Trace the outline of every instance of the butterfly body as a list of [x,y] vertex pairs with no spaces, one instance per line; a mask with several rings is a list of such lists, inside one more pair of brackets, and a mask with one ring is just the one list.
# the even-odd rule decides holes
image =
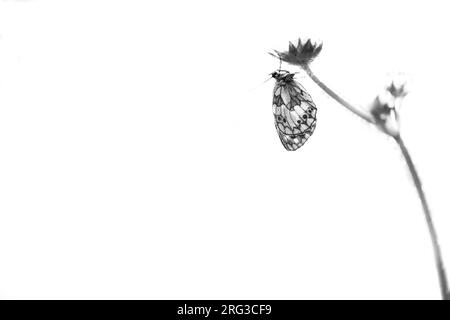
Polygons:
[[303,145],[313,133],[316,125],[316,117],[317,109],[311,97],[301,85],[294,80],[294,74],[282,70],[278,70],[270,75],[276,80],[273,96],[273,112],[275,119],[275,126],[283,146],[289,151],[295,151]]

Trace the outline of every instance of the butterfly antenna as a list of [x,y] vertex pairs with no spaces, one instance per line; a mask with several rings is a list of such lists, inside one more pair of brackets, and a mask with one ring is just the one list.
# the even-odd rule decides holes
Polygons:
[[273,78],[271,77],[269,77],[269,78],[259,84],[253,88],[248,91],[251,92],[258,88]]

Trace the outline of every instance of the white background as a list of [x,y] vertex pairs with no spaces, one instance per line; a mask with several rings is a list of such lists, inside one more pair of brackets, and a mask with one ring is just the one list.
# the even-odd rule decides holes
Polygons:
[[313,97],[318,108],[318,129],[298,152],[285,152],[274,129],[271,105],[273,80],[260,85],[279,63],[266,53],[272,49],[283,50],[300,36],[324,42],[324,50],[311,67],[322,80],[347,99],[363,107],[373,100],[394,73],[406,74],[411,92],[402,105],[403,134],[421,175],[436,223],[446,261],[450,268],[449,135],[450,112],[448,83],[450,47],[448,9],[445,1],[196,1],[4,0],[0,2],[0,298],[37,298],[240,299],[436,299],[440,297],[432,251],[421,207],[397,145],[331,100],[303,73],[297,77]]

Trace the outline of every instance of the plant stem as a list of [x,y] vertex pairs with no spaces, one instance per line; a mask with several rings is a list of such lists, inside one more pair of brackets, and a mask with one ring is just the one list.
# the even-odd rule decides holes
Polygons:
[[[426,220],[433,247],[435,262],[438,274],[442,298],[444,300],[450,300],[450,293],[449,289],[444,265],[436,231],[434,225],[429,207],[423,190],[421,181],[418,174],[408,150],[399,134],[390,134],[389,131],[383,130],[381,131],[392,137],[400,147],[403,156],[406,162],[421,202],[423,210]],[[378,124],[372,116],[355,107],[342,98],[317,78],[308,65],[303,65],[302,67],[313,81],[331,97],[350,111],[374,126]]]
[[375,124],[375,122],[371,116],[363,112],[359,109],[353,106],[337,94],[317,78],[308,65],[303,65],[302,67],[306,72],[311,79],[322,89],[331,97],[347,109],[361,118],[372,124]]
[[406,162],[412,178],[416,189],[420,199],[426,220],[434,252],[435,262],[439,278],[441,293],[443,300],[450,300],[448,284],[444,265],[441,252],[439,243],[437,233],[435,229],[430,210],[422,186],[422,184],[414,164],[407,148],[403,140],[399,134],[398,136],[394,138],[401,150],[403,156]]

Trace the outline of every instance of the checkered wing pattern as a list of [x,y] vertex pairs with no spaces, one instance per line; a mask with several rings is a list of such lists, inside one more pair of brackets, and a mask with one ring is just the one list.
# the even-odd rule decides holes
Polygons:
[[295,151],[303,145],[314,132],[316,125],[316,117],[317,109],[310,96],[302,86],[297,82],[293,80],[288,81],[278,80],[274,87],[273,99],[273,112],[275,119],[275,126],[283,146],[289,151]]

